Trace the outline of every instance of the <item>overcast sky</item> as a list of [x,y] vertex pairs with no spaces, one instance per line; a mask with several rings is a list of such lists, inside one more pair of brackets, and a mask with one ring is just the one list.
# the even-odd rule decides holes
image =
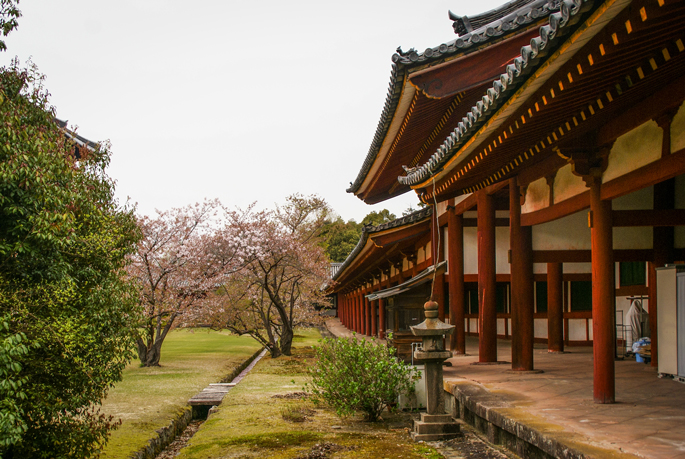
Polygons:
[[398,46],[423,50],[455,39],[447,11],[469,16],[497,7],[501,1],[327,1],[21,0],[19,27],[5,40],[9,50],[0,56],[4,66],[16,55],[23,62],[30,58],[47,77],[46,84],[58,117],[78,126],[78,133],[94,141],[111,140],[113,155],[109,174],[116,179],[119,199],[136,202],[141,215],[217,197],[225,204],[243,207],[257,200],[260,207],[269,207],[295,192],[322,195],[342,218],[360,221],[369,211],[387,208],[397,214],[418,201],[414,192],[371,207],[344,191],[356,177],[373,138],[387,94],[393,53]]

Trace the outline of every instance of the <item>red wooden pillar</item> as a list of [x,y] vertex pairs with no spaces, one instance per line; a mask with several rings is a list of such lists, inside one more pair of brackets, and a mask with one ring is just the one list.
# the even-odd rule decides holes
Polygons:
[[547,263],[547,282],[548,302],[547,306],[548,324],[548,352],[553,353],[560,353],[564,351],[564,347],[563,334],[564,330],[563,315],[563,263]]
[[357,317],[355,320],[356,327],[353,329],[358,333],[362,333],[362,301],[361,290],[355,294],[354,300],[355,298],[355,310]]
[[457,354],[465,354],[465,325],[464,302],[465,297],[464,284],[464,258],[463,235],[463,219],[462,215],[457,215],[453,208],[448,211],[448,249],[449,285],[450,324],[456,327],[451,336],[451,340],[450,349]]
[[[656,269],[674,261],[674,227],[653,227],[653,249],[654,254],[653,263],[650,263],[649,272],[649,295],[648,310],[649,314],[652,357],[651,366],[658,367],[658,344],[657,317],[658,307],[656,293]],[[653,208],[657,210],[666,209],[673,209],[675,206],[675,179],[670,179],[654,185],[653,204]],[[663,147],[670,152],[670,144]],[[665,142],[669,136],[665,136],[664,141]]]
[[385,311],[385,303],[384,299],[378,299],[379,321],[379,331],[378,335],[379,339],[385,339],[386,322]]
[[[441,229],[440,231],[438,210],[437,206],[433,206],[433,211],[431,223],[432,238],[431,243],[431,255],[432,263],[436,269],[438,264],[441,260],[443,251],[442,248],[444,243],[442,240]],[[444,284],[444,279],[443,275],[437,275],[436,274],[432,292],[432,299],[438,303],[438,319],[444,322],[445,318]]]
[[365,289],[360,294],[361,317],[361,326],[360,333],[366,336],[367,332],[367,301],[365,297]]
[[377,304],[377,300],[371,302],[371,332],[372,336],[377,337],[378,337],[378,325],[377,310],[376,306]]
[[602,404],[615,403],[615,346],[614,329],[615,293],[611,201],[601,201],[601,177],[594,177],[590,186],[591,200],[591,211],[592,279],[593,352],[594,360],[593,376],[594,384],[594,402]]
[[496,283],[495,211],[494,198],[486,193],[485,190],[480,190],[477,198],[478,266],[479,328],[479,362],[497,362]]
[[[371,336],[372,332],[370,331],[372,330],[371,323],[372,322],[371,315],[372,310],[371,306],[371,302],[368,298],[364,297],[365,305],[365,335],[370,336]],[[368,291],[365,293],[367,294],[370,292]]]
[[534,290],[532,248],[532,230],[530,226],[526,227],[521,227],[521,214],[520,191],[516,177],[509,180],[511,272],[511,278],[512,302],[511,306],[512,328],[512,370],[530,371],[534,369],[533,349],[534,337]]

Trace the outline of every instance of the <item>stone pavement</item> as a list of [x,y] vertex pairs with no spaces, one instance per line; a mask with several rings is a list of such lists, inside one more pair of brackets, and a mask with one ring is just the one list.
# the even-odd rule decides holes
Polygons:
[[[501,413],[552,437],[558,436],[561,442],[573,446],[586,445],[647,458],[685,458],[685,384],[668,379],[659,379],[655,368],[632,360],[616,361],[616,404],[598,405],[593,402],[592,374],[593,370],[591,347],[570,347],[565,354],[549,354],[545,345],[537,345],[534,352],[535,368],[544,372],[539,374],[511,372],[510,365],[470,365],[478,360],[478,339],[470,336],[467,340],[467,356],[456,356],[449,360],[454,366],[444,369],[446,386],[466,383],[479,386],[502,402]],[[511,361],[511,342],[498,340],[498,360]]]
[[[511,372],[510,364],[492,365],[470,365],[478,360],[478,337],[467,337],[467,355],[454,357],[448,361],[454,366],[444,368],[445,389],[467,385],[477,393],[486,393],[489,404],[500,415],[527,426],[541,434],[584,453],[589,457],[619,457],[670,458],[685,459],[685,384],[668,379],[659,379],[655,368],[632,360],[616,361],[616,403],[611,405],[598,405],[593,402],[592,374],[593,370],[591,347],[570,347],[565,354],[549,354],[545,345],[537,345],[534,352],[535,368],[544,372],[538,374]],[[511,361],[511,341],[501,340],[497,342],[499,360]],[[337,319],[329,319],[326,324],[335,336],[348,336],[352,333],[341,325]]]

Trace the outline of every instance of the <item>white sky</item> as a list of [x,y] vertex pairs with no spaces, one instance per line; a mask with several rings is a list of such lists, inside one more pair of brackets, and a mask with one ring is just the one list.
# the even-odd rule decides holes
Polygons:
[[46,84],[58,117],[78,126],[78,133],[93,141],[111,140],[114,152],[109,174],[117,180],[117,193],[122,202],[129,196],[143,215],[217,196],[224,204],[244,207],[257,200],[260,207],[269,207],[295,192],[322,195],[342,218],[360,221],[369,211],[387,208],[398,215],[417,200],[414,191],[372,207],[344,191],[356,177],[372,141],[388,90],[392,55],[400,44],[405,51],[412,47],[422,51],[455,38],[447,12],[470,16],[494,8],[505,0],[469,1],[348,0],[344,2],[311,1],[47,0],[21,0],[19,26],[6,40],[8,51],[0,55],[0,64],[5,65],[16,55],[24,63],[29,57],[47,77]]

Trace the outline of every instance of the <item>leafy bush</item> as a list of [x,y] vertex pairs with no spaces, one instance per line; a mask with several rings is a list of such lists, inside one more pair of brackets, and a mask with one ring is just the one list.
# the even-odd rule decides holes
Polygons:
[[414,368],[397,359],[394,355],[394,349],[373,341],[359,340],[355,338],[324,339],[314,348],[318,360],[310,369],[311,383],[306,386],[316,404],[325,402],[335,409],[337,414],[341,416],[350,415],[357,411],[364,412],[368,421],[375,421],[379,419],[382,412],[385,408],[395,403],[400,394],[405,394],[414,390],[414,382],[419,376],[419,372]]

